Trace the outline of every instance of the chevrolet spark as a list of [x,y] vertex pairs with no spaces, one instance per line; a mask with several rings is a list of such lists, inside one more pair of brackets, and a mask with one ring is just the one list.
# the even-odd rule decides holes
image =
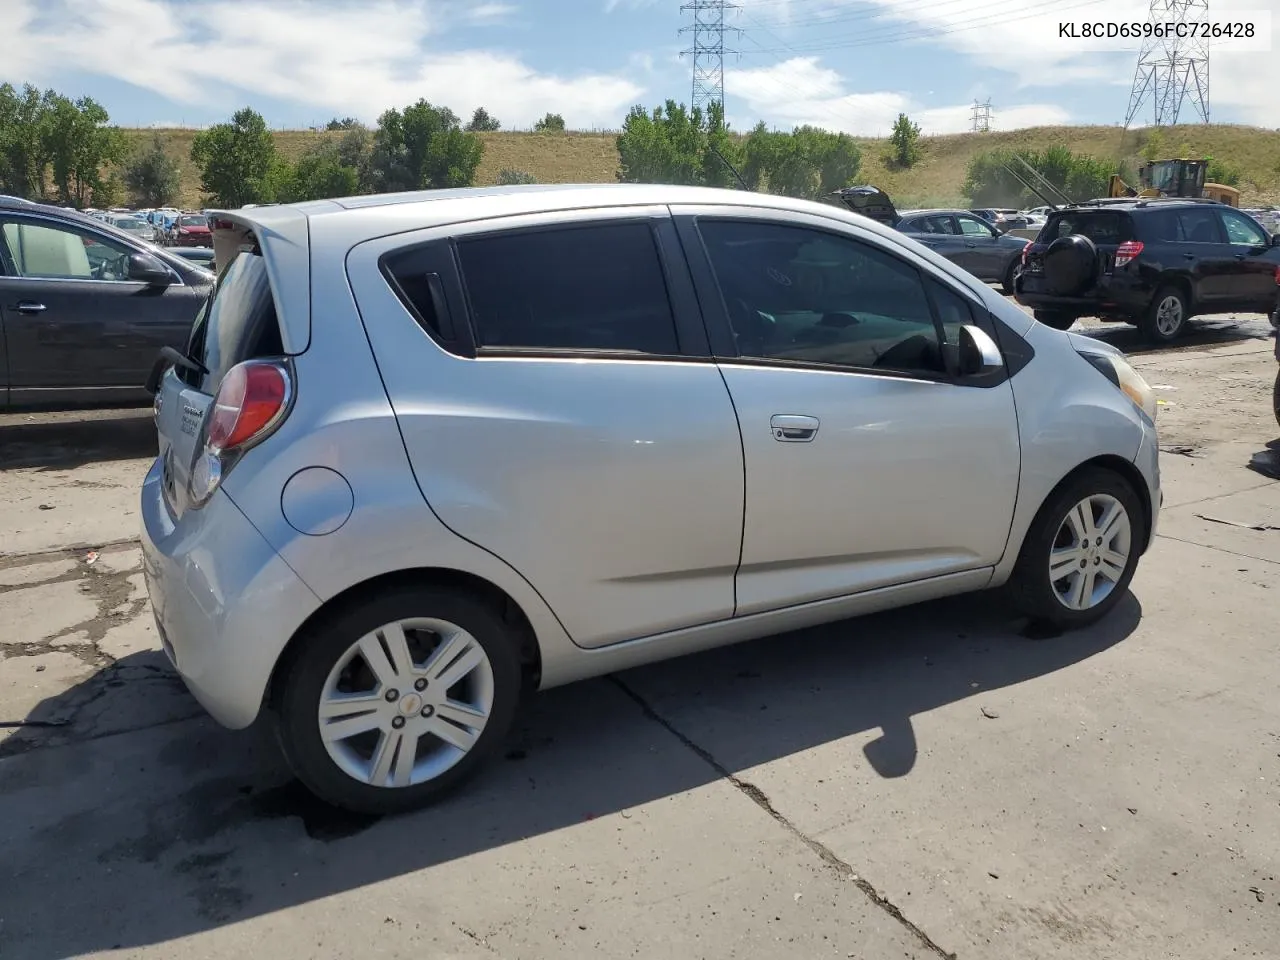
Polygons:
[[145,573],[163,647],[195,696],[222,725],[242,729],[270,710],[291,768],[322,799],[353,809],[383,813],[418,806],[465,780],[503,743],[523,693],[719,645],[958,593],[1002,586],[1026,614],[1070,629],[1102,618],[1121,598],[1154,532],[1160,501],[1154,400],[1147,385],[1112,347],[1038,324],[973,277],[902,234],[838,207],[736,191],[643,185],[496,188],[362,197],[214,214],[219,280],[183,351],[169,349],[152,377],[160,450],[141,490]]

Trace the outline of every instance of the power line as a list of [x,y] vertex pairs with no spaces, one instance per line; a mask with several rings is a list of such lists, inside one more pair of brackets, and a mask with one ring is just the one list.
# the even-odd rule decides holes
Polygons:
[[[1140,50],[1124,124],[1126,130],[1146,104],[1151,104],[1153,122],[1156,127],[1176,124],[1185,100],[1191,99],[1193,107],[1204,123],[1209,123],[1209,40],[1201,35],[1186,39],[1169,35],[1172,31],[1165,31],[1165,36],[1145,38]],[[1208,17],[1208,0],[1150,0],[1149,20],[1152,24],[1178,22]]]
[[712,103],[724,104],[724,35],[734,29],[725,26],[725,11],[731,9],[737,9],[737,5],[726,0],[690,0],[681,5],[680,11],[692,13],[692,23],[681,28],[679,32],[692,34],[692,46],[681,52],[681,56],[690,56],[692,63],[691,109],[700,108],[705,112]]
[[992,116],[991,100],[989,97],[983,104],[975,99],[973,104],[971,116],[973,132],[986,133],[990,131]]

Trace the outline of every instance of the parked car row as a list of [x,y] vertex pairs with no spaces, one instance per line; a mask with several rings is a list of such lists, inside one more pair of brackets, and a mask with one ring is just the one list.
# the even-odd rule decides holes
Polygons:
[[85,210],[88,215],[162,246],[177,246],[208,247],[210,242],[210,230],[206,212],[183,211],[170,207],[163,208],[131,210],[124,208],[113,208],[109,210]]

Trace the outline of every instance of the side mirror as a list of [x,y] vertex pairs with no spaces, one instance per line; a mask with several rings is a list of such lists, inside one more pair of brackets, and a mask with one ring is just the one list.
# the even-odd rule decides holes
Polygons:
[[1004,369],[1003,357],[997,345],[985,331],[976,325],[965,325],[960,328],[958,349],[959,373],[964,376],[973,377],[989,374]]
[[129,281],[142,282],[154,286],[167,286],[173,283],[173,275],[169,268],[160,260],[156,257],[146,253],[135,252],[130,254],[128,264],[128,277]]
[[1280,246],[1280,233],[1276,233],[1271,235],[1270,240],[1270,246]]

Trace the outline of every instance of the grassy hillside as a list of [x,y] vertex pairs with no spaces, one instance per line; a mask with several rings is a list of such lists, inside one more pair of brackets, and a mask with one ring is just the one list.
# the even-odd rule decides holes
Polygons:
[[[1121,132],[1117,127],[1035,127],[1018,131],[922,137],[922,160],[910,170],[889,170],[882,159],[887,151],[887,141],[860,138],[864,158],[858,180],[878,185],[890,193],[901,207],[963,204],[962,188],[968,163],[976,153],[995,148],[1044,148],[1057,143],[1075,152],[1113,161],[1134,160],[1139,156],[1145,136],[1142,131]],[[503,167],[531,172],[539,182],[614,182],[618,161],[614,135],[598,133],[549,134],[502,132],[481,135],[486,147],[476,183],[492,184]],[[1280,131],[1234,125],[1179,126],[1165,131],[1164,143],[1171,154],[1210,155],[1242,170],[1242,203],[1280,203]],[[190,206],[200,205],[199,176],[188,155],[195,131],[179,129],[153,130],[126,130],[127,137],[141,146],[158,132],[167,149],[182,164],[183,204]],[[333,134],[308,131],[275,131],[276,146],[287,159],[295,160],[314,143]]]

